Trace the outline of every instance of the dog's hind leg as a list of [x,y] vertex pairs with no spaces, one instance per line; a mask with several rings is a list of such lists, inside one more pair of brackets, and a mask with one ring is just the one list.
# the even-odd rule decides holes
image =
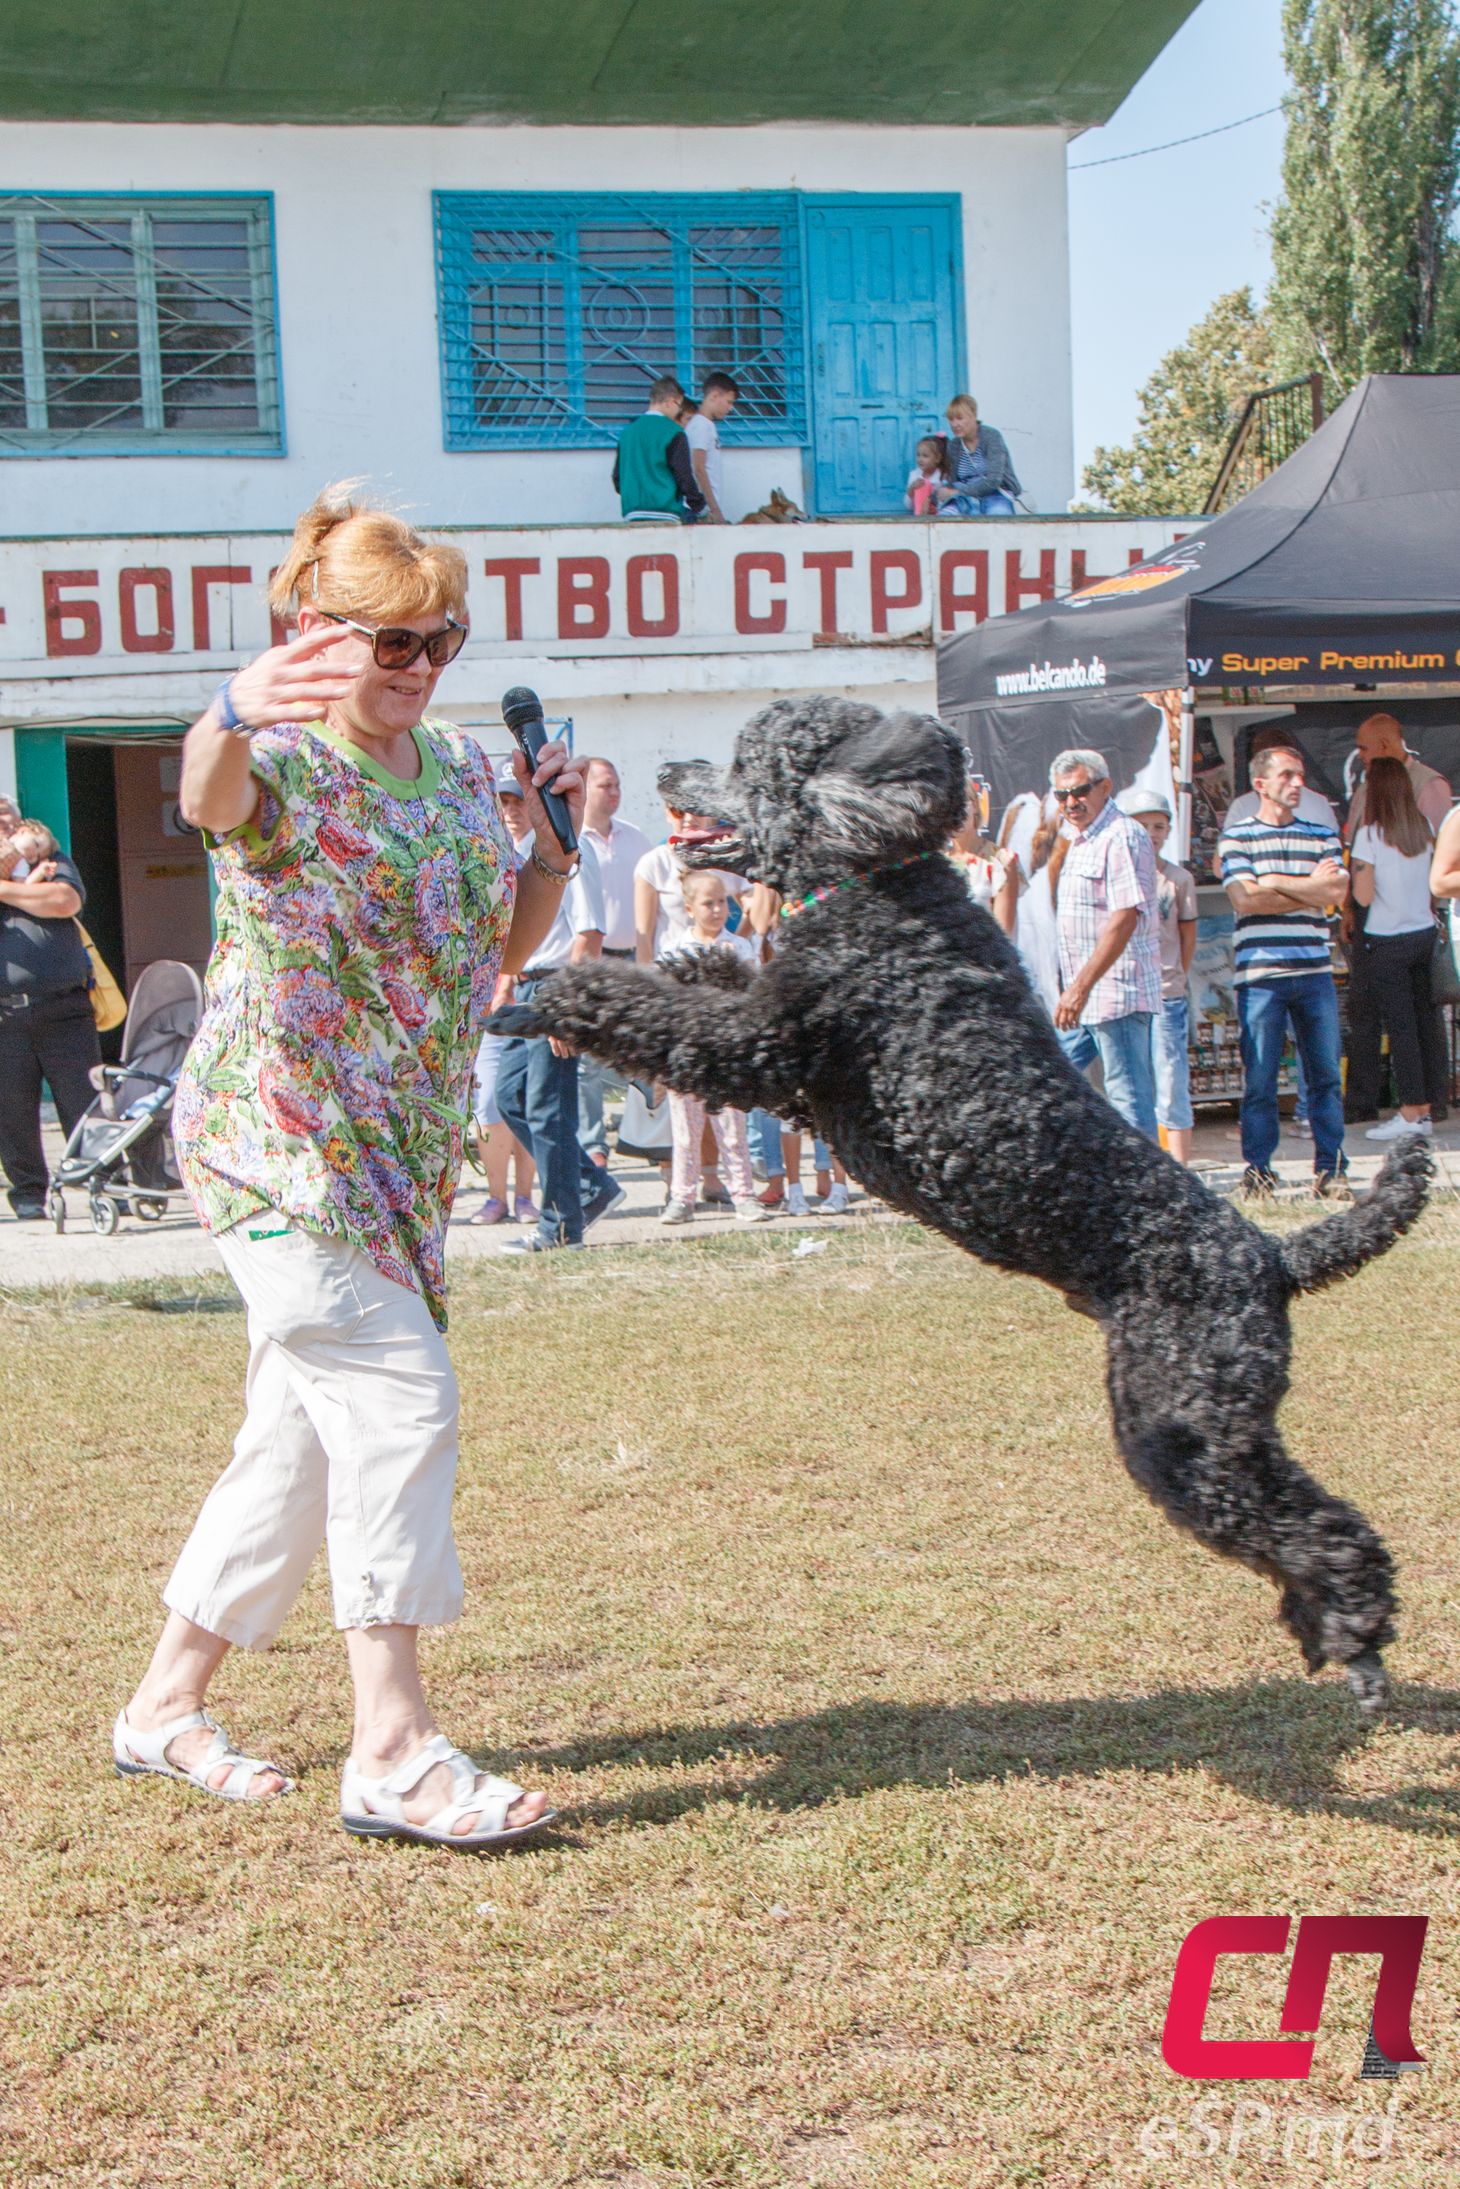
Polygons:
[[1359,1706],[1370,1714],[1383,1708],[1389,1694],[1380,1651],[1393,1638],[1395,1603],[1391,1558],[1376,1533],[1354,1508],[1324,1491],[1288,1454],[1274,1426],[1245,1420],[1227,1424],[1219,1435],[1167,1414],[1123,1419],[1117,1411],[1117,1437],[1132,1476],[1170,1518],[1210,1548],[1267,1576],[1282,1590],[1278,1616],[1298,1641],[1310,1673],[1331,1661],[1342,1665]]

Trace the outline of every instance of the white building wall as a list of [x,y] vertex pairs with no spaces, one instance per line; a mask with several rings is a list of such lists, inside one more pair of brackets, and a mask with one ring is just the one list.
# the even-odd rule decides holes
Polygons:
[[[431,195],[432,189],[955,191],[962,195],[968,380],[985,416],[1005,434],[1032,509],[1060,512],[1074,489],[1064,133],[1056,129],[925,129],[795,125],[717,130],[530,128],[415,129],[0,124],[0,172],[5,188],[44,191],[272,191],[275,205],[287,452],[286,457],[0,457],[0,536],[286,528],[326,479],[365,474],[423,523],[593,523],[617,518],[608,451],[448,453],[443,447]],[[799,448],[728,451],[729,515],[758,506],[776,484],[805,506]]]

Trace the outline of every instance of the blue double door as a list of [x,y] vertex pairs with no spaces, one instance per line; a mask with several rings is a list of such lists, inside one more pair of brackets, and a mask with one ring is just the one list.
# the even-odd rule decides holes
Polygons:
[[918,437],[944,428],[944,407],[963,382],[960,202],[956,197],[878,196],[809,197],[804,208],[812,425],[812,505],[819,516],[883,514],[900,511]]

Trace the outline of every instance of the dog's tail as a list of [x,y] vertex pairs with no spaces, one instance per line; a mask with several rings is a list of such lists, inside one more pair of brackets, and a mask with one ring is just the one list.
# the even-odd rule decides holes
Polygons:
[[1388,1248],[1415,1223],[1425,1204],[1434,1167],[1426,1141],[1417,1137],[1388,1157],[1371,1190],[1350,1207],[1282,1242],[1278,1251],[1293,1292],[1313,1292],[1348,1276]]

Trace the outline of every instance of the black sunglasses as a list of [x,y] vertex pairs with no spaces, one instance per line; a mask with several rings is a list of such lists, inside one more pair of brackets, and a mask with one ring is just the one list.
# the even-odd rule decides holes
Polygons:
[[1057,803],[1063,804],[1069,801],[1083,798],[1095,787],[1092,781],[1053,789],[1052,795]]
[[467,627],[448,615],[444,628],[425,636],[403,627],[392,626],[372,628],[341,614],[319,610],[325,618],[345,626],[370,639],[373,659],[377,667],[388,670],[398,669],[413,665],[423,652],[432,668],[440,669],[456,658],[468,635]]

